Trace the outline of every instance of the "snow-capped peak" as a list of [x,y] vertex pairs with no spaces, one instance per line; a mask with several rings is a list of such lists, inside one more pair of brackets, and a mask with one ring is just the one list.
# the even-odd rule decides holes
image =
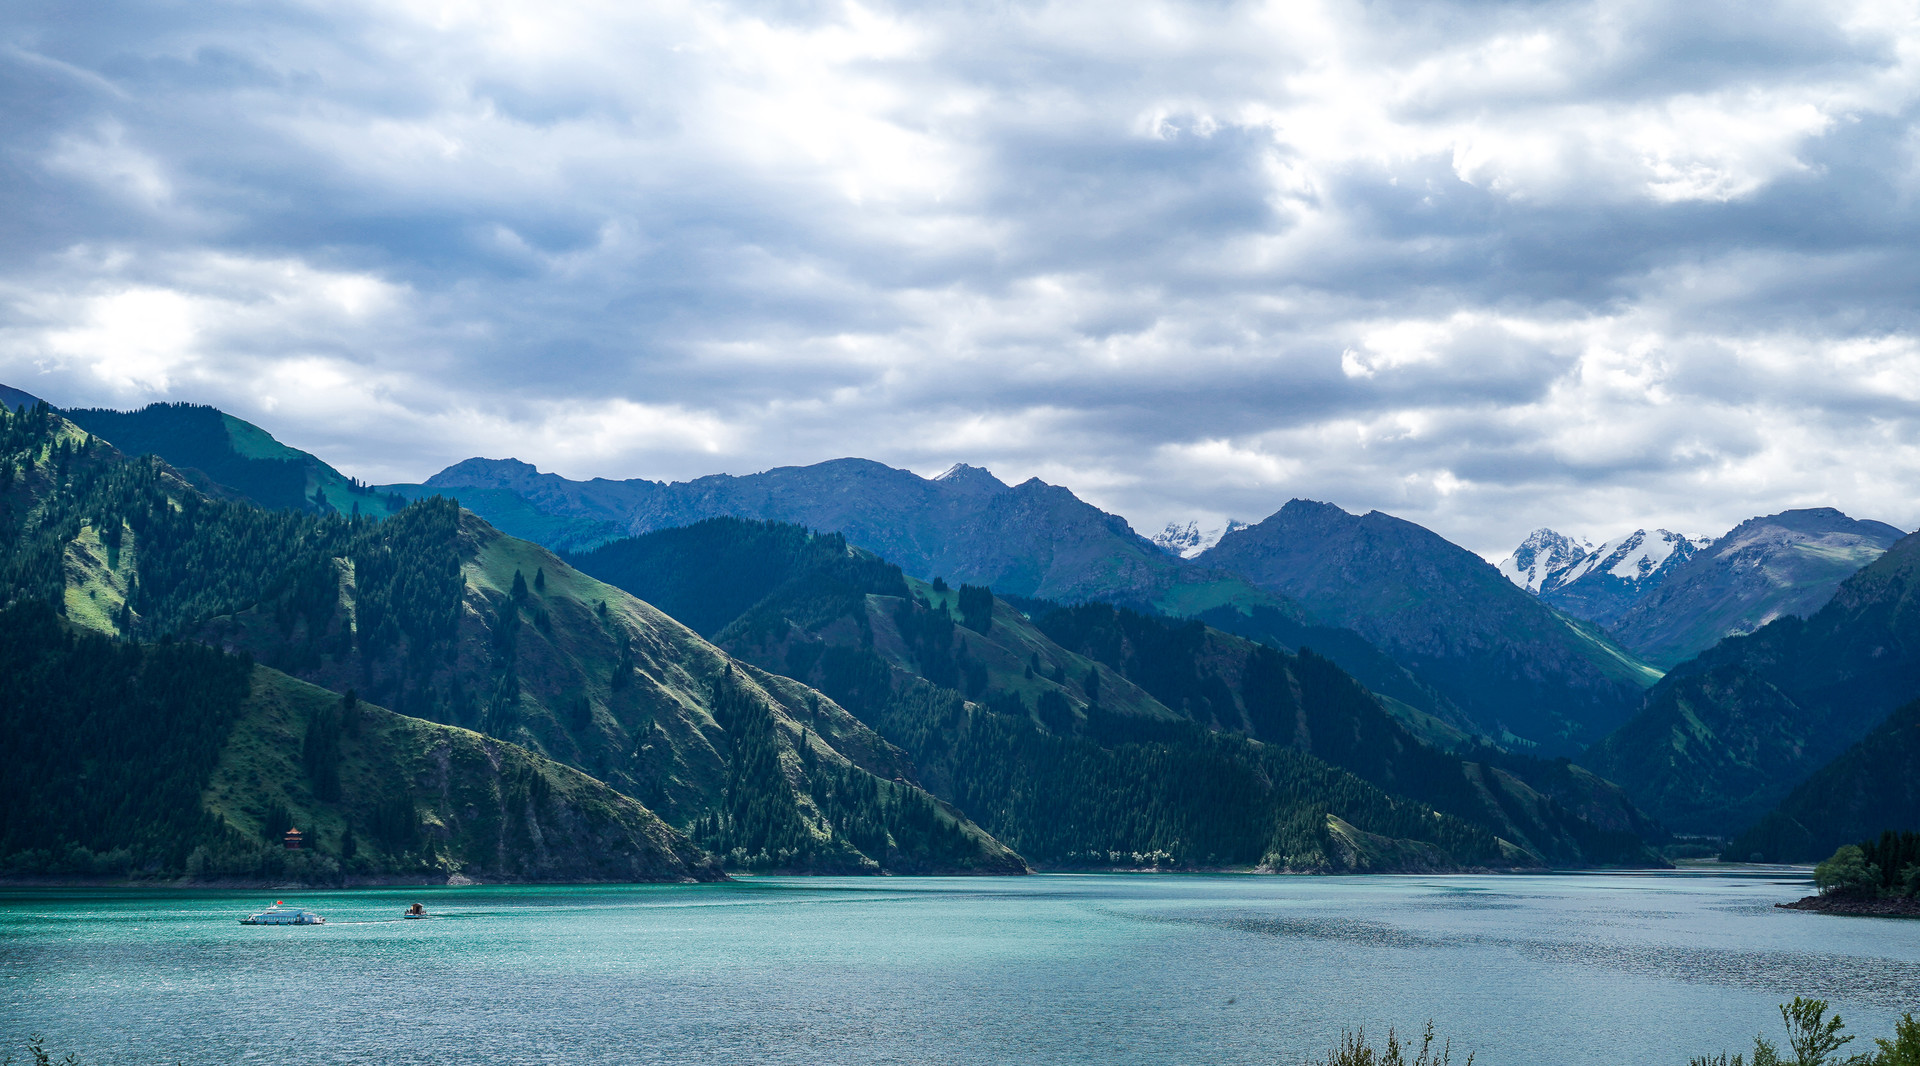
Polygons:
[[931,480],[951,487],[996,493],[1007,490],[1007,486],[988,470],[962,462],[954,464]]
[[1197,521],[1190,521],[1183,526],[1176,522],[1169,522],[1163,531],[1149,539],[1170,554],[1185,559],[1192,559],[1214,546],[1227,533],[1247,527],[1247,523],[1229,520],[1224,528],[1203,531]]
[[1565,535],[1549,528],[1540,528],[1530,534],[1498,568],[1501,573],[1520,587],[1537,594],[1550,574],[1584,559],[1593,548],[1587,538]]
[[1591,575],[1605,574],[1633,586],[1643,585],[1651,578],[1686,560],[1697,550],[1696,539],[1662,529],[1650,531],[1642,529],[1606,542],[1575,563],[1550,573],[1542,581],[1539,591],[1545,592],[1564,587]]

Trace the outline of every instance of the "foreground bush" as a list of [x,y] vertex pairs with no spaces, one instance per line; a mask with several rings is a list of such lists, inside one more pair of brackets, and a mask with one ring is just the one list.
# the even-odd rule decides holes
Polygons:
[[1910,1012],[1896,1023],[1893,1040],[1876,1039],[1877,1052],[1842,1057],[1842,1049],[1856,1038],[1844,1032],[1844,1023],[1837,1014],[1827,1017],[1827,1001],[1799,997],[1779,1008],[1787,1031],[1787,1045],[1792,1058],[1783,1058],[1777,1046],[1763,1037],[1756,1037],[1751,1061],[1738,1054],[1694,1057],[1689,1066],[1920,1066],[1920,1024]]
[[[1434,1023],[1430,1020],[1424,1030],[1417,1055],[1410,1059],[1406,1057],[1412,1050],[1411,1042],[1402,1042],[1391,1027],[1384,1048],[1376,1049],[1368,1041],[1363,1030],[1344,1034],[1339,1044],[1322,1059],[1310,1060],[1308,1066],[1449,1066],[1451,1059],[1451,1039],[1442,1043],[1436,1056],[1434,1047],[1436,1039]],[[1469,1053],[1465,1066],[1472,1066],[1474,1056]]]

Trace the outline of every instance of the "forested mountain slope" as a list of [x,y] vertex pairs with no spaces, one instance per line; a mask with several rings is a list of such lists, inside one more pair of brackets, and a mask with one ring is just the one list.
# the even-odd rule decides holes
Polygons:
[[1420,526],[1375,511],[1358,517],[1329,504],[1295,500],[1261,523],[1229,533],[1197,562],[1240,573],[1261,587],[1291,598],[1325,623],[1354,630],[1444,694],[1484,732],[1502,740],[1537,745],[1546,753],[1572,753],[1624,722],[1658,673],[1611,642],[1592,625],[1561,615],[1516,586],[1485,561]]
[[[639,804],[579,772],[471,732],[412,719],[296,681],[248,659],[184,641],[144,647],[76,631],[36,601],[0,611],[0,730],[8,739],[8,773],[0,778],[0,874],[333,880],[441,879],[455,873],[487,880],[690,880],[720,877],[717,863]],[[281,838],[297,826],[308,847],[288,852]]]
[[1854,745],[1795,787],[1777,807],[1732,841],[1723,857],[1730,861],[1817,862],[1831,855],[1839,846],[1879,836],[1882,832],[1920,830],[1920,699],[1899,708]]
[[[1163,783],[1125,778],[1148,764],[1116,764],[1123,750],[1150,749],[1184,766],[1272,759],[1276,747],[1330,761],[1377,787],[1413,797],[1520,844],[1534,862],[1649,861],[1632,831],[1658,833],[1617,792],[1573,767],[1555,780],[1566,795],[1545,797],[1506,769],[1461,759],[1420,743],[1368,693],[1332,664],[1312,654],[1290,655],[1191,622],[1173,623],[1098,604],[1066,609],[1042,605],[1032,620],[982,587],[923,583],[831,534],[813,534],[791,525],[718,519],[609,544],[573,561],[689,617],[736,654],[819,686],[915,755],[929,785],[1007,839],[1048,841],[1034,859],[1060,864],[1087,863],[1089,855],[1158,850],[1153,834],[1115,840],[1110,827],[1026,824],[1020,818],[1046,819],[1042,809],[1013,806],[993,789],[1049,787],[1065,810],[1117,788],[1122,801],[1197,819],[1243,817],[1205,809],[1205,791],[1158,795]],[[1059,773],[1023,762],[1050,754],[1068,760]],[[1252,861],[1243,846],[1213,855],[1216,863]],[[1297,773],[1310,764],[1289,762],[1262,771]],[[1207,857],[1176,852],[1175,862],[1209,865]],[[1084,776],[1069,787],[1057,778],[1070,770]],[[1593,806],[1591,822],[1571,808]]]
[[1585,757],[1594,769],[1625,787],[1640,805],[1676,830],[1731,835],[1750,825],[1820,767],[1858,741],[1895,708],[1920,695],[1920,537],[1908,536],[1842,584],[1826,605],[1808,618],[1783,616],[1749,636],[1730,638],[1672,671],[1648,696],[1643,710]]
[[502,535],[443,499],[418,502],[384,522],[264,508],[204,497],[156,459],[132,460],[45,409],[7,418],[0,432],[0,518],[7,526],[3,575],[9,599],[53,601],[75,622],[122,638],[151,639],[176,633],[215,643],[339,691],[352,688],[414,716],[475,728],[575,766],[641,801],[736,865],[802,870],[1020,870],[1020,858],[913,786],[905,759],[852,716],[802,686],[740,664],[657,610],[571,569],[544,549]]
[[1727,636],[1748,634],[1784,615],[1808,617],[1825,605],[1843,581],[1873,561],[1905,534],[1882,522],[1855,520],[1832,508],[1794,510],[1750,519],[1673,569],[1664,580],[1608,624],[1614,636],[1630,649],[1664,669],[1702,653]]
[[59,412],[80,428],[110,441],[126,456],[157,455],[203,492],[217,497],[247,501],[264,507],[383,517],[405,505],[405,498],[374,490],[342,474],[313,455],[283,445],[259,427],[211,407],[181,403],[156,404],[134,411],[78,409]]

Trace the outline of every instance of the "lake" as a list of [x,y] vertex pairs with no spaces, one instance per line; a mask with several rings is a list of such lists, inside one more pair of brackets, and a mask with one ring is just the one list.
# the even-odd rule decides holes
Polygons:
[[[1352,1027],[1413,1026],[1431,1017],[1481,1064],[1685,1063],[1689,1053],[1748,1047],[1758,1030],[1778,1038],[1777,1003],[1798,993],[1831,999],[1861,1038],[1887,1034],[1900,1010],[1920,1010],[1920,922],[1845,918],[1775,910],[1805,887],[1784,879],[1680,874],[1645,876],[1280,877],[1248,875],[1045,875],[1026,878],[754,878],[712,886],[475,887],[280,893],[277,897],[327,915],[326,927],[242,927],[236,919],[273,901],[275,893],[159,890],[7,890],[0,893],[0,1034],[17,1057],[30,1031],[89,1063],[1298,1063]],[[424,902],[433,921],[398,920],[411,901]]]

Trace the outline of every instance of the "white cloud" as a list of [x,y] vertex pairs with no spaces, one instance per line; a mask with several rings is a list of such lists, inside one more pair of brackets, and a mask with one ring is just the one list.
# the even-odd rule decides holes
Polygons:
[[0,378],[71,404],[190,399],[220,404],[370,480],[415,480],[471,453],[513,454],[574,475],[685,477],[857,454],[932,472],[958,459],[1062,482],[1148,530],[1193,516],[1261,517],[1295,494],[1396,511],[1490,553],[1540,524],[1717,531],[1755,512],[1819,501],[1912,526],[1920,409],[1920,242],[1912,195],[1920,38],[1909,4],[1484,4],[1395,8],[1351,2],[950,7],[422,0],[397,4],[264,4],[177,17],[144,6],[1,15],[14,84],[35,86],[0,122],[37,179],[0,189],[0,211],[19,237],[0,250]]

